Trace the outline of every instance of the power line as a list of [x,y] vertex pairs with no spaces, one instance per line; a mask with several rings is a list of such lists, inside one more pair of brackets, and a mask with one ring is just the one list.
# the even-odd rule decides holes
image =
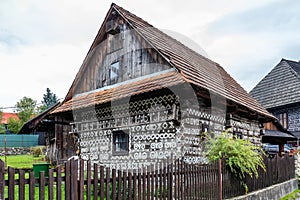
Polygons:
[[[10,109],[14,109],[18,107],[14,106],[9,106],[7,107],[0,107],[0,110]],[[37,103],[36,106],[42,105],[44,103]],[[61,98],[59,99],[56,100],[59,101],[63,99],[64,98]]]

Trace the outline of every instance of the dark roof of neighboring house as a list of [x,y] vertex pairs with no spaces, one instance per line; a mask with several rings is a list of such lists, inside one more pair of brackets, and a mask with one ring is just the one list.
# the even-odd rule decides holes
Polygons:
[[300,77],[300,61],[293,61],[284,59],[292,68]]
[[296,136],[294,137],[297,137],[299,140],[300,136],[300,131],[291,131],[292,134]]
[[250,94],[262,104],[267,109],[286,105],[300,102],[300,64],[299,62],[283,59],[253,88]]
[[3,112],[1,124],[8,124],[8,119],[10,118],[19,119],[18,115],[16,114],[18,113],[13,113]]
[[263,136],[270,137],[278,137],[282,138],[295,139],[295,138],[296,137],[291,134],[286,133],[281,131],[271,130],[265,130],[265,132]]
[[[113,3],[89,51],[90,53],[102,41],[105,33],[105,23],[112,11],[117,12],[134,30],[168,62],[170,66],[176,69],[176,72],[170,73],[171,77],[164,77],[164,79],[148,80],[151,81],[155,87],[147,86],[147,90],[143,89],[134,92],[143,93],[152,90],[157,89],[157,85],[163,88],[171,84],[170,79],[172,80],[175,76],[174,82],[180,82],[184,81],[224,97],[228,100],[234,102],[251,110],[266,118],[275,118],[253,98],[218,64],[192,50],[181,43],[148,23],[135,15]],[[62,112],[72,108],[72,102],[73,90],[80,81],[80,78],[85,66],[83,65],[79,71],[61,107],[57,108],[54,112]],[[110,97],[101,97],[99,96],[110,91],[101,91],[99,94],[96,90],[96,96],[107,101],[111,100]],[[102,100],[92,101],[97,104],[102,103]],[[135,87],[133,83],[129,86]],[[157,80],[157,83],[152,82]],[[85,104],[80,105],[85,107]],[[122,97],[121,93],[119,96]]]

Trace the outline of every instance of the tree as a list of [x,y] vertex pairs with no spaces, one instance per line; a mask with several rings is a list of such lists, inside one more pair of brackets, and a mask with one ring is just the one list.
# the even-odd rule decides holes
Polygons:
[[17,102],[16,106],[16,110],[18,113],[18,114],[20,121],[24,123],[29,120],[33,117],[35,116],[36,112],[36,101],[28,97],[24,97],[18,102]]
[[8,119],[8,129],[13,133],[18,133],[22,127],[24,123],[25,122],[20,121],[22,120],[16,119],[11,117],[11,118]]
[[41,106],[38,108],[39,112],[42,112],[49,108],[58,102],[58,98],[57,98],[56,94],[54,94],[48,87],[46,90],[46,93],[43,95],[42,106]]
[[19,131],[25,123],[33,117],[35,116],[36,112],[36,101],[28,97],[23,97],[20,101],[16,103],[15,107],[17,108],[15,109],[18,114],[19,119],[9,118],[8,121],[8,128],[11,132],[16,133],[20,132]]
[[2,121],[2,119],[3,113],[1,109],[0,112],[0,134],[4,134],[6,131],[5,126],[4,128],[4,124],[1,123]]

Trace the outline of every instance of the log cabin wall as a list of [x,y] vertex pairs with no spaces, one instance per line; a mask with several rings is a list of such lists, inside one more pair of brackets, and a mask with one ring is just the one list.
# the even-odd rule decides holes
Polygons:
[[47,146],[47,152],[49,160],[54,165],[63,163],[65,161],[70,157],[76,155],[76,137],[72,134],[70,134],[71,130],[71,126],[68,124],[73,120],[69,119],[71,117],[56,116],[55,119],[55,135],[49,134],[47,138],[48,143]]
[[[117,104],[115,106],[105,105],[86,109],[76,112],[75,121],[71,133],[78,135],[81,159],[91,159],[93,163],[97,163],[112,168],[125,170],[130,169],[140,169],[151,166],[153,164],[165,160],[171,161],[175,159],[183,157],[185,162],[196,164],[206,163],[208,161],[203,154],[205,149],[204,132],[214,133],[216,136],[226,129],[228,122],[227,116],[218,115],[217,112],[211,112],[211,108],[202,106],[197,109],[184,107],[180,104],[181,100],[175,95],[166,93],[157,96],[147,97],[137,100],[129,102],[129,105]],[[241,138],[250,140],[256,144],[260,145],[260,130],[256,121],[236,117],[231,117],[229,132],[236,135]],[[219,113],[225,113],[221,109]]]

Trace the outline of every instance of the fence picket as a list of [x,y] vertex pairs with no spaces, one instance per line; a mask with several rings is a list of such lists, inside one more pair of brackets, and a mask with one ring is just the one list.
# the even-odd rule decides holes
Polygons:
[[127,194],[127,174],[124,170],[122,178],[123,180],[123,199],[128,199]]
[[80,199],[84,199],[84,160],[80,160],[79,163],[79,185],[78,187],[79,191],[78,189],[79,195],[78,194],[79,198]]
[[71,162],[66,162],[65,165],[65,200],[70,200],[71,198],[71,184],[70,171],[71,173],[70,166]]
[[133,189],[132,186],[132,173],[130,172],[128,172],[128,199],[133,199],[132,194]]
[[44,200],[45,198],[45,173],[44,171],[40,171],[39,176],[39,200]]
[[146,178],[147,180],[147,200],[150,200],[151,192],[151,185],[150,181],[151,181],[150,173],[149,169],[148,169],[146,177],[148,178]]
[[55,170],[51,169],[49,170],[48,185],[48,200],[53,200],[53,196],[54,190],[53,192],[54,180],[53,171]]
[[71,159],[70,166],[70,171],[71,177],[70,175],[71,181],[71,185],[70,183],[71,189],[70,187],[71,195],[71,200],[78,200],[78,160]]
[[[116,199],[116,169],[112,169],[112,199]],[[120,193],[118,192],[117,196],[118,194],[118,199],[122,199],[120,197]],[[118,190],[119,188],[119,180],[118,182]],[[119,179],[119,176],[118,177]]]
[[15,169],[10,167],[8,167],[8,200],[12,200],[14,199],[15,187],[14,188],[15,184]]
[[87,171],[86,169],[87,175],[87,181],[86,188],[86,192],[88,195],[86,196],[86,200],[90,200],[91,199],[89,194],[91,194],[91,170],[92,172],[91,167],[91,162],[89,159],[87,162]]
[[104,188],[105,190],[104,183],[104,167],[102,166],[100,166],[100,200],[104,200]]
[[151,200],[154,200],[154,188],[155,190],[154,181],[154,167],[152,163],[151,168]]
[[158,193],[159,187],[159,172],[158,167],[159,169],[158,164],[156,164],[155,169],[155,175],[156,173],[155,180],[155,191],[154,195],[155,193],[155,198],[158,199],[158,195],[159,191]]
[[[55,170],[56,172],[56,198],[57,200],[61,200],[62,198],[61,199],[62,195],[62,181],[61,170],[62,166],[57,166]],[[67,194],[67,190],[69,187],[67,185],[67,174],[69,174],[65,172],[65,191]],[[66,171],[66,168],[65,169]]]
[[110,169],[108,168],[106,168],[106,199],[110,199]]
[[137,198],[137,177],[135,172],[133,172],[133,200],[136,200]]
[[159,190],[157,192],[159,196],[159,199],[162,199],[163,189],[163,167],[162,163],[160,163],[159,174]]
[[147,194],[146,183],[146,172],[147,171],[143,170],[142,175],[142,194],[143,192],[142,199],[145,200],[147,198]]
[[36,181],[33,170],[32,172],[29,173],[29,198],[30,200],[34,200],[35,198],[35,187]]
[[0,199],[4,199],[5,183],[5,164],[1,159],[0,161]]
[[121,178],[122,175],[120,170],[118,170],[118,183],[117,198],[119,200],[121,200],[121,189],[122,185]]
[[20,200],[24,200],[25,198],[25,171],[23,170],[19,170],[19,198]]
[[98,167],[96,163],[94,163],[93,170],[94,168],[93,177],[93,187],[94,193],[93,191],[94,196],[94,200],[98,200]]
[[143,173],[139,171],[138,174],[139,172],[138,177],[138,199],[141,200],[142,200],[142,177],[141,173]]

